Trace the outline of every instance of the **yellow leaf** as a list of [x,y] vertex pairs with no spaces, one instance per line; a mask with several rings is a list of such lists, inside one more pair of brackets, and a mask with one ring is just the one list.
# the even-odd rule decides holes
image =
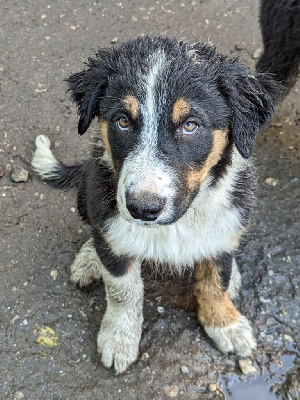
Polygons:
[[36,341],[40,344],[44,346],[50,347],[54,347],[58,345],[59,343],[59,339],[54,330],[48,326],[36,325],[35,329],[34,330],[34,335],[36,335],[37,336]]

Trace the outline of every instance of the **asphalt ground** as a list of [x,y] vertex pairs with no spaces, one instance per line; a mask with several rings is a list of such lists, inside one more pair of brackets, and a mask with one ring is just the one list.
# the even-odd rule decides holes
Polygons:
[[[0,306],[0,399],[49,399],[54,400],[77,399],[199,399],[298,399],[299,375],[299,264],[299,82],[279,108],[269,128],[262,131],[257,140],[254,157],[258,171],[257,207],[249,233],[238,257],[244,285],[235,305],[252,321],[258,341],[258,349],[252,362],[255,371],[247,375],[241,373],[238,356],[225,356],[218,352],[198,325],[191,281],[187,278],[153,276],[149,269],[144,269],[145,289],[144,326],[139,359],[125,374],[118,376],[103,367],[96,352],[96,337],[105,308],[104,286],[100,283],[82,291],[69,282],[69,267],[76,253],[91,234],[89,227],[82,222],[76,212],[76,194],[72,191],[58,191],[44,184],[33,175],[29,165],[36,135],[45,134],[50,138],[56,157],[70,163],[86,158],[96,124],[82,137],[78,137],[76,109],[67,97],[64,79],[83,68],[83,63],[98,47],[117,45],[122,41],[144,34],[175,36],[193,42],[200,40],[213,42],[221,52],[240,57],[245,64],[253,68],[262,45],[258,22],[258,2],[253,0],[141,1],[110,1],[94,2],[81,0],[46,2],[2,0],[0,26],[0,176],[0,233]],[[28,181],[17,183],[11,179],[17,165],[29,172]],[[53,335],[48,342],[42,339],[45,327]]]

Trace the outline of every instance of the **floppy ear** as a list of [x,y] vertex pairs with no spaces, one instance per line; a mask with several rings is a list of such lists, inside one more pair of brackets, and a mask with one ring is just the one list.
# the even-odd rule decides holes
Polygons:
[[262,127],[262,126],[270,121],[282,92],[282,87],[265,74],[253,74],[242,66],[233,61],[230,67],[221,78],[221,91],[225,96],[231,111],[231,132],[235,146],[244,158],[249,158],[253,149],[255,137]]
[[78,129],[78,133],[81,135],[85,133],[95,117],[100,115],[100,106],[101,98],[104,96],[110,74],[111,74],[111,63],[107,62],[113,51],[108,49],[103,49],[98,52],[95,59],[89,58],[87,64],[89,68],[86,70],[75,74],[66,79],[69,85],[68,92],[71,92],[71,98],[77,105],[79,118]]

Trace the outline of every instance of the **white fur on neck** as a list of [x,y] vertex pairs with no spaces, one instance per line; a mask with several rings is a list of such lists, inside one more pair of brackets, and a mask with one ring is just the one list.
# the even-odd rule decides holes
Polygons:
[[106,227],[109,241],[115,254],[149,260],[159,263],[166,263],[181,272],[184,267],[193,268],[195,261],[200,261],[208,258],[215,257],[224,252],[230,252],[235,250],[237,242],[233,240],[237,231],[242,228],[241,216],[238,209],[234,207],[230,201],[230,194],[238,172],[244,169],[247,162],[236,151],[233,156],[233,162],[222,179],[211,189],[207,182],[203,184],[197,196],[184,216],[172,225],[144,227],[132,222],[125,221],[122,215],[107,221]]

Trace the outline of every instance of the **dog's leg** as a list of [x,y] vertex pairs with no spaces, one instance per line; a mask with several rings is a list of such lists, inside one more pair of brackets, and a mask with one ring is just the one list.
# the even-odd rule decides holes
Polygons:
[[114,276],[102,265],[102,274],[106,290],[107,308],[103,318],[97,341],[98,352],[101,354],[101,359],[105,367],[111,368],[113,365],[115,370],[118,374],[124,372],[131,363],[135,361],[138,355],[139,344],[141,336],[143,317],[142,311],[143,303],[143,284],[140,273],[141,262],[137,261],[131,261],[127,268],[127,272],[123,275],[119,277]]
[[97,349],[106,368],[114,367],[117,374],[124,372],[128,367],[132,363],[137,359],[142,329],[143,315],[142,311],[143,305],[143,284],[141,276],[141,261],[136,259],[116,255],[110,242],[104,230],[98,227],[93,232],[95,246],[97,253],[101,259],[100,269],[102,278],[105,284],[107,308],[103,318],[97,340]]
[[88,285],[94,281],[100,279],[101,275],[101,262],[96,252],[94,245],[94,239],[90,238],[81,248],[79,252],[75,258],[71,266],[71,281],[79,285],[80,287]]
[[195,288],[195,293],[199,307],[198,312],[198,319],[203,326],[206,332],[213,340],[218,348],[225,353],[233,352],[242,356],[250,356],[253,349],[256,349],[256,342],[253,336],[252,329],[246,317],[242,316],[233,304],[229,297],[229,294],[227,290],[231,275],[232,257],[226,254],[216,260],[208,260],[195,264],[195,275],[196,279]]

